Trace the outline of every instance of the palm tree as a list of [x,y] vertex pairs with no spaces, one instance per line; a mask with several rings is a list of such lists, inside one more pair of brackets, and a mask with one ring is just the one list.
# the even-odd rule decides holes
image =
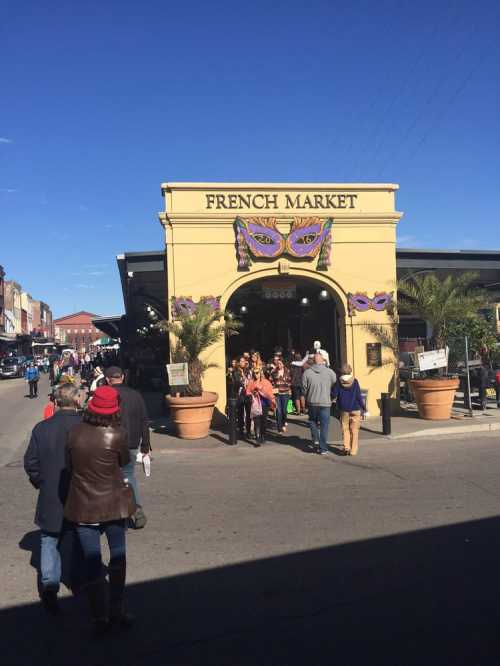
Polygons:
[[158,327],[174,335],[176,339],[175,347],[172,352],[172,361],[177,362],[188,362],[189,382],[187,396],[201,396],[203,391],[202,384],[203,375],[208,368],[217,367],[212,363],[207,363],[200,358],[201,354],[212,345],[218,342],[225,336],[236,335],[243,324],[232,317],[230,313],[225,314],[220,310],[214,310],[211,304],[200,302],[193,313],[181,313],[178,320],[171,322],[165,321],[159,322]]
[[422,275],[411,275],[399,281],[398,286],[398,308],[400,313],[412,314],[417,316],[430,324],[432,328],[432,339],[435,349],[443,348],[446,344],[449,326],[453,323],[476,314],[478,309],[486,304],[488,300],[487,293],[471,286],[477,278],[477,273],[465,273],[457,277],[450,275],[442,279],[431,273]]

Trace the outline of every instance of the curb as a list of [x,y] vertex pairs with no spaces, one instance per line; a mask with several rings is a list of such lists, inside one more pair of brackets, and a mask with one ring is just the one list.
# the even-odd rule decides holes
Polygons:
[[475,432],[485,432],[500,431],[500,423],[486,423],[484,424],[473,424],[466,426],[456,426],[437,428],[433,428],[406,433],[398,435],[392,435],[387,438],[393,440],[414,438],[427,436],[434,437],[441,435],[459,434],[463,434]]

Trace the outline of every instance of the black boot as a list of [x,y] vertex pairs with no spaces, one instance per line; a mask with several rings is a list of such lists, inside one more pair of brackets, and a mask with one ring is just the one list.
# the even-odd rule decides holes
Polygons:
[[61,611],[58,601],[57,594],[57,589],[53,588],[44,588],[41,593],[41,598],[42,604],[45,610],[52,615],[59,615]]
[[133,516],[134,528],[136,529],[140,529],[144,528],[147,522],[147,518],[141,506],[137,506],[136,511]]
[[96,635],[103,635],[110,629],[108,595],[106,581],[100,580],[89,584],[86,591],[88,596],[91,618]]
[[118,626],[122,628],[130,628],[133,623],[133,617],[125,611],[124,604],[124,595],[126,572],[126,560],[123,558],[115,562],[110,562],[108,569],[108,573],[110,585],[110,623],[114,626]]

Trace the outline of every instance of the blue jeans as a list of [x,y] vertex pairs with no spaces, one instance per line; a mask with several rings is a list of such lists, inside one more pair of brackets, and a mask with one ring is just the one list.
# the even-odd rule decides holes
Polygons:
[[83,551],[85,562],[86,583],[91,583],[99,580],[102,576],[102,562],[100,538],[102,534],[106,535],[110,552],[110,567],[120,562],[125,562],[126,556],[125,533],[125,520],[117,520],[103,523],[95,526],[91,525],[77,525],[76,529]]
[[288,402],[290,398],[290,394],[275,394],[276,402],[276,421],[278,432],[280,432],[287,421],[287,408]]
[[314,442],[319,442],[321,452],[322,451],[328,451],[328,442],[327,444],[330,415],[330,407],[310,405],[308,406],[309,424],[313,441]]
[[58,591],[61,579],[61,558],[59,550],[60,533],[49,533],[41,531],[41,584],[44,589],[49,588]]
[[136,506],[142,506],[140,498],[138,484],[137,479],[135,475],[136,457],[139,449],[130,449],[130,462],[126,465],[122,467],[122,473],[124,478],[128,479],[129,485],[132,487],[135,499]]

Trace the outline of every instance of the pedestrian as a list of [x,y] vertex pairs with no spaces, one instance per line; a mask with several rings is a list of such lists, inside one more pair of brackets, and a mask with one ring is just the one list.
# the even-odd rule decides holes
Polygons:
[[255,446],[259,447],[266,442],[267,417],[270,407],[275,407],[275,399],[272,385],[268,379],[264,377],[262,367],[256,367],[252,372],[252,378],[248,383],[245,390],[247,396],[251,397],[252,400],[250,412],[254,423]]
[[271,384],[272,382],[276,403],[276,421],[278,433],[286,433],[287,429],[287,413],[288,403],[290,399],[291,383],[291,378],[289,369],[285,365],[282,356],[276,356],[274,369],[271,374]]
[[498,366],[497,365],[495,372],[495,386],[496,400],[497,408],[500,408],[500,367]]
[[261,369],[262,371],[263,365],[263,364],[260,353],[257,351],[253,351],[250,358],[250,368],[253,372],[254,369]]
[[339,382],[333,387],[332,397],[336,401],[340,414],[340,419],[343,436],[343,447],[345,455],[349,455],[356,456],[358,452],[359,433],[361,418],[366,411],[366,405],[362,395],[358,380],[353,377],[352,368],[349,364],[344,364],[341,368]]
[[251,438],[251,397],[246,394],[246,386],[251,379],[251,375],[248,362],[244,354],[239,358],[237,367],[232,374],[232,390],[233,396],[237,398],[237,415],[239,435],[243,440],[246,431],[246,437]]
[[[64,515],[75,527],[84,556],[85,587],[89,602],[91,619],[97,634],[105,633],[113,625],[129,626],[133,620],[124,610],[124,593],[126,574],[126,545],[125,541],[126,521],[134,512],[135,506],[132,489],[123,477],[122,469],[129,461],[129,449],[127,445],[127,434],[120,424],[119,393],[109,385],[98,388],[87,404],[81,422],[73,426],[69,433],[66,450],[67,466],[71,476]],[[108,566],[109,592],[105,581],[102,561],[100,537],[106,535],[111,558]]]
[[304,393],[302,383],[304,368],[304,362],[300,353],[295,352],[290,366],[292,399],[294,403],[296,415],[306,414],[306,409]]
[[64,473],[65,467],[65,448],[69,431],[81,420],[78,389],[74,385],[67,384],[56,389],[55,396],[58,410],[52,418],[40,422],[33,429],[28,447],[24,457],[24,468],[32,485],[39,491],[34,521],[41,531],[41,553],[40,562],[41,598],[43,606],[51,613],[57,613],[59,609],[57,598],[61,580],[61,559],[59,548],[64,527],[63,506],[67,489],[67,477]]
[[38,383],[40,376],[38,368],[35,365],[32,360],[25,372],[25,378],[29,386],[29,398],[38,398]]
[[100,366],[96,366],[93,370],[93,379],[90,385],[89,393],[91,397],[97,388],[106,384],[106,379],[103,371]]
[[321,343],[319,340],[315,340],[313,344],[315,354],[318,353],[324,358],[325,365],[330,368],[330,362],[329,355],[327,351],[321,348]]
[[149,455],[151,451],[148,414],[141,393],[123,384],[124,376],[122,369],[116,366],[111,366],[105,370],[106,382],[116,390],[120,397],[121,424],[127,433],[130,452],[130,460],[123,468],[124,477],[128,479],[134,493],[136,508],[133,519],[135,529],[145,528],[147,518],[144,512],[135,473],[135,468],[138,451],[142,452],[142,460]]
[[54,390],[47,396],[49,397],[49,401],[45,407],[44,408],[43,415],[43,419],[45,420],[52,417],[55,413],[56,409],[55,408],[55,392]]
[[336,382],[336,375],[331,369],[326,367],[324,356],[319,352],[314,355],[314,364],[303,372],[303,388],[308,409],[309,423],[313,444],[313,446],[318,447],[320,454],[325,455],[329,453],[328,446],[328,434],[331,406],[332,401],[331,396],[332,390]]

